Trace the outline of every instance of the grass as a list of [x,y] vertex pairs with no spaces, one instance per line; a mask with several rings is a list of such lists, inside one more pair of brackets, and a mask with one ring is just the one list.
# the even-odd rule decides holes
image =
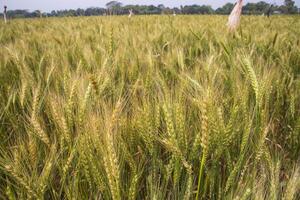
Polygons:
[[0,33],[0,199],[149,199],[300,199],[300,181],[299,167],[300,139],[300,16],[276,16],[269,18],[249,16],[243,16],[241,28],[234,34],[227,33],[225,16],[136,16],[131,19],[125,17],[115,17],[50,18],[46,19],[12,20],[6,25],[1,21]]

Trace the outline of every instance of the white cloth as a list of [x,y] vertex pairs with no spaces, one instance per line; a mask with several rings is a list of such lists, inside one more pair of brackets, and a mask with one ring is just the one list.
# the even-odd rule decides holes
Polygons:
[[228,20],[228,24],[227,24],[230,31],[235,31],[238,27],[240,23],[240,19],[242,11],[243,4],[243,0],[238,0],[238,1],[231,13]]

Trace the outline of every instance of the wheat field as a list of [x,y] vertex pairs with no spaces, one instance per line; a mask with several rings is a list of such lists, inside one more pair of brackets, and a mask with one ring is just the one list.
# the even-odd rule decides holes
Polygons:
[[7,23],[0,21],[0,199],[58,199],[75,200],[96,199],[131,200],[140,199],[153,200],[174,199],[183,200],[194,199],[263,200],[300,199],[300,16],[274,16],[270,18],[259,16],[243,16],[241,26],[236,33],[228,33],[226,28],[227,16],[159,16],[109,17],[96,17],[25,19],[12,20]]

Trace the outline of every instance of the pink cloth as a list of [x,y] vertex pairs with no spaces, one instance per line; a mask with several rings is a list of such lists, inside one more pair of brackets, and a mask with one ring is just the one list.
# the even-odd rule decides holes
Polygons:
[[238,0],[238,1],[231,13],[229,17],[228,24],[227,24],[230,31],[235,31],[238,27],[240,23],[240,19],[242,11],[243,4],[243,0]]

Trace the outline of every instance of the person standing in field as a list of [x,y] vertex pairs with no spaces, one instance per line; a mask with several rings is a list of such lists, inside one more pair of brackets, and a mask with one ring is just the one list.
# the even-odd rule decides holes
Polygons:
[[242,10],[243,4],[243,0],[238,0],[238,1],[232,11],[230,15],[228,21],[228,25],[227,23],[230,32],[234,32],[238,27],[240,23],[240,21]]
[[129,12],[129,16],[127,17],[131,18],[134,14],[132,9],[130,9]]
[[4,22],[7,23],[7,6],[5,4],[4,9],[4,13],[3,14],[4,18]]
[[270,17],[271,13],[272,13],[273,5],[271,5],[267,11],[266,13],[267,17]]

